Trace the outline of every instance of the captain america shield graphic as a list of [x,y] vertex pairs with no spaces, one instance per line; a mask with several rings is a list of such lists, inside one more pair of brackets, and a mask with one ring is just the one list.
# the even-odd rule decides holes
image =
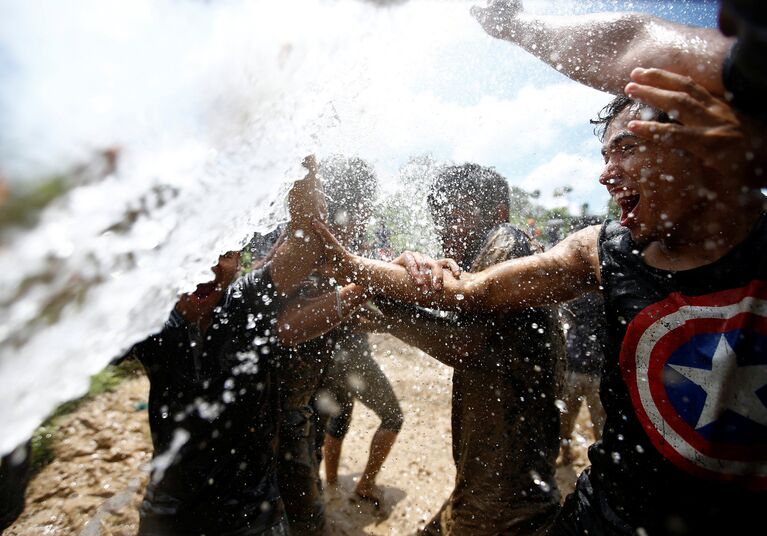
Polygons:
[[637,416],[656,449],[679,468],[701,477],[739,482],[751,488],[767,489],[767,283],[755,281],[746,287],[695,297],[675,293],[641,311],[629,324],[621,350],[621,367]]

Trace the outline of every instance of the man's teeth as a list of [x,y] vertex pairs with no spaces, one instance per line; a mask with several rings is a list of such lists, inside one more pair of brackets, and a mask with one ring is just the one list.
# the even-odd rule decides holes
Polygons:
[[616,202],[618,202],[623,199],[627,197],[636,196],[640,194],[636,191],[632,190],[624,190],[613,193],[613,196]]

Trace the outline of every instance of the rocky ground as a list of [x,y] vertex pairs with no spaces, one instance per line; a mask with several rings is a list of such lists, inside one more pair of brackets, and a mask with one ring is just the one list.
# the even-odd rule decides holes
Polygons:
[[[344,444],[338,488],[325,494],[331,535],[402,535],[415,533],[441,505],[450,491],[455,474],[450,451],[450,370],[424,354],[388,336],[373,335],[375,356],[392,383],[405,412],[405,425],[379,477],[384,500],[379,510],[353,500],[352,491],[366,460],[369,444],[378,422],[374,414],[358,402],[355,406],[351,430]],[[25,513],[4,533],[10,536],[32,535],[133,536],[137,531],[138,507],[147,479],[147,464],[152,456],[145,406],[149,385],[145,377],[138,376],[122,383],[117,389],[87,402],[62,420],[55,449],[56,459],[36,476],[28,487]],[[577,474],[586,466],[586,448],[593,438],[587,412],[583,407],[576,430],[579,438],[574,449],[575,459],[572,465],[559,467],[557,477],[564,496],[571,491]]]

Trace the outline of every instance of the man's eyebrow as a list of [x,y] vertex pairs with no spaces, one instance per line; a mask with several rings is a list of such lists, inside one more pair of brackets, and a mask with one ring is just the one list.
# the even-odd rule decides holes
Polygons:
[[[609,144],[609,148],[611,149],[618,145],[622,142],[628,138],[632,138],[637,139],[637,136],[631,132],[627,131],[623,131],[618,134],[610,140]],[[608,150],[603,146],[600,153],[604,156]]]

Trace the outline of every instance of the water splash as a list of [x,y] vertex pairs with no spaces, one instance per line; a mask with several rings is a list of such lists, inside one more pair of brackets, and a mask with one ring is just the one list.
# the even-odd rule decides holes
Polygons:
[[[600,163],[595,144],[592,161],[569,153],[555,160],[563,142],[580,147],[591,131],[587,121],[606,99],[604,95],[569,82],[515,47],[489,39],[468,14],[469,1],[376,2],[307,0],[299,4],[271,1],[80,0],[76,3],[18,0],[0,3],[0,118],[0,180],[6,181],[12,197],[61,176],[60,192],[36,215],[31,226],[0,229],[0,404],[5,409],[0,428],[0,452],[7,452],[26,438],[53,407],[86,391],[88,376],[160,326],[179,293],[210,277],[209,268],[221,252],[241,247],[255,231],[267,231],[286,218],[282,200],[290,181],[301,176],[299,164],[305,154],[358,154],[371,161],[389,192],[399,171],[415,155],[428,154],[440,162],[470,160],[497,166],[513,183],[540,182],[535,166],[549,160],[557,165],[546,176],[588,176]],[[116,148],[117,166],[82,182],[66,171],[109,148]],[[561,13],[583,8],[580,2],[525,1],[526,9]],[[595,183],[583,195],[602,189]]]

